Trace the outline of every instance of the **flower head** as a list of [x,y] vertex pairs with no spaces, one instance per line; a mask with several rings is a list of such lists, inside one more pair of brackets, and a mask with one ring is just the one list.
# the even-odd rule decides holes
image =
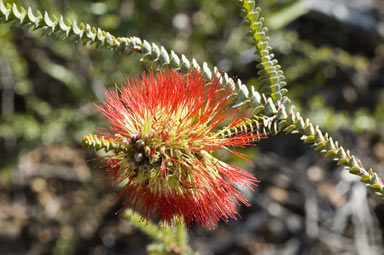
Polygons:
[[216,150],[230,146],[242,147],[251,144],[257,135],[245,131],[229,136],[219,130],[219,126],[226,122],[228,130],[239,124],[243,115],[231,107],[233,90],[221,88],[216,78],[207,83],[205,78],[197,71],[184,75],[174,71],[147,75],[143,74],[141,79],[127,80],[126,85],[114,91],[107,91],[103,107],[98,106],[99,111],[108,119],[111,126],[108,133],[100,134],[113,144],[114,154],[102,157],[113,184],[123,184],[121,195],[124,199],[124,206],[140,207],[144,218],[155,216],[166,222],[172,222],[175,216],[180,216],[188,225],[195,222],[205,227],[214,227],[219,219],[237,218],[238,214],[236,208],[239,202],[249,205],[241,192],[237,189],[237,185],[242,185],[251,189],[258,182],[253,176],[244,170],[221,161],[212,155]]

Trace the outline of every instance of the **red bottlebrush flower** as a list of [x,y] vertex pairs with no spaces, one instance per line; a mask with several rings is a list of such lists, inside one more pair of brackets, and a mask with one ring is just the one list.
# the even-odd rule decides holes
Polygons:
[[124,184],[121,195],[124,199],[124,206],[141,207],[143,217],[148,218],[155,216],[166,222],[171,223],[177,215],[189,226],[193,221],[205,227],[214,227],[220,218],[225,221],[238,216],[236,207],[240,203],[248,205],[247,201],[235,186],[242,185],[250,189],[256,184],[257,180],[245,170],[225,163],[214,157],[212,152],[230,146],[242,147],[251,144],[258,136],[246,131],[227,136],[225,132],[216,130],[224,121],[229,122],[226,129],[230,129],[239,124],[244,116],[238,110],[231,108],[233,91],[220,87],[217,78],[207,82],[198,71],[183,75],[174,70],[147,76],[143,74],[141,79],[127,80],[126,85],[116,91],[107,91],[103,107],[98,107],[99,111],[109,120],[112,134],[101,134],[121,149],[114,149],[114,154],[102,157],[113,184]]

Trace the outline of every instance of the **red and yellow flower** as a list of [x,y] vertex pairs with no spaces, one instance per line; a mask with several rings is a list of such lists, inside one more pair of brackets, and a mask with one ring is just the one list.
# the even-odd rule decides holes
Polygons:
[[[253,176],[243,169],[224,163],[212,154],[222,147],[229,150],[228,146],[242,147],[253,143],[257,135],[247,132],[237,132],[229,137],[223,130],[232,128],[239,124],[244,114],[231,107],[233,91],[221,87],[217,79],[210,80],[207,84],[206,79],[197,71],[184,75],[174,71],[147,75],[143,74],[141,79],[127,80],[126,85],[113,91],[107,91],[103,106],[98,106],[99,111],[108,119],[111,126],[109,134],[100,134],[108,140],[119,145],[119,149],[114,149],[113,154],[102,157],[113,184],[123,184],[121,195],[124,199],[124,206],[140,207],[144,218],[155,216],[166,222],[172,222],[179,215],[187,225],[195,222],[205,227],[212,227],[221,219],[225,221],[238,216],[236,206],[241,203],[247,205],[247,201],[236,185],[241,185],[251,189],[258,182]],[[225,129],[218,129],[224,122],[229,123]],[[84,138],[85,143],[89,145],[90,141]]]

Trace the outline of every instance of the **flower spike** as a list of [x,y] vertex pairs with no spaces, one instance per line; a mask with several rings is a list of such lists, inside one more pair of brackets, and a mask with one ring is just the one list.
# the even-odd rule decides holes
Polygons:
[[214,227],[219,219],[226,220],[239,216],[235,207],[241,203],[247,205],[247,201],[236,185],[241,185],[251,189],[256,185],[257,179],[243,169],[224,163],[212,154],[220,148],[231,150],[227,147],[242,147],[251,144],[260,137],[248,129],[240,130],[229,136],[218,134],[220,124],[229,121],[229,127],[233,127],[241,123],[241,119],[246,115],[231,107],[233,102],[229,99],[233,92],[230,88],[219,89],[219,80],[214,78],[207,83],[206,78],[196,71],[184,75],[174,70],[149,75],[143,74],[141,79],[127,80],[125,86],[106,92],[107,97],[102,106],[98,106],[99,111],[109,120],[111,133],[84,137],[83,141],[86,147],[102,148],[113,153],[101,158],[113,184],[125,183],[121,195],[124,200],[124,207],[130,205],[134,208],[141,208],[144,217],[148,219],[153,216],[172,224],[175,215],[189,225],[194,221],[204,227]]

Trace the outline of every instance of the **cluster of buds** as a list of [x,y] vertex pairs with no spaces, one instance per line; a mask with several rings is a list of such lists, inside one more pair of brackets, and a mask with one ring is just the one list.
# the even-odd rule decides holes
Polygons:
[[150,141],[152,133],[145,136],[147,137],[142,137],[142,134],[140,132],[133,135],[128,139],[123,137],[123,141],[127,146],[127,147],[132,149],[127,154],[127,158],[131,158],[129,161],[133,168],[140,170],[145,170],[149,168],[150,164],[153,165],[159,161],[159,157],[154,155],[160,155],[155,151],[156,149],[152,147],[147,146],[145,141]]
[[[116,145],[110,154],[102,157],[103,164],[113,183],[123,185],[121,196],[124,200],[124,206],[130,206],[141,211],[144,218],[156,217],[164,221],[170,223],[179,218],[188,225],[195,222],[205,227],[214,227],[220,219],[225,221],[238,216],[237,207],[240,203],[248,205],[247,201],[237,187],[241,185],[251,189],[258,181],[245,170],[225,163],[214,156],[214,152],[222,148],[230,150],[228,146],[243,147],[252,143],[258,135],[246,130],[227,137],[218,131],[225,121],[227,129],[231,129],[240,123],[245,114],[231,107],[233,91],[219,86],[219,82],[215,79],[208,81],[197,71],[184,75],[174,71],[169,71],[147,76],[144,73],[141,79],[127,80],[126,85],[113,91],[106,91],[106,99],[98,109],[110,121],[110,133],[99,134]],[[86,146],[93,144],[85,139]]]

